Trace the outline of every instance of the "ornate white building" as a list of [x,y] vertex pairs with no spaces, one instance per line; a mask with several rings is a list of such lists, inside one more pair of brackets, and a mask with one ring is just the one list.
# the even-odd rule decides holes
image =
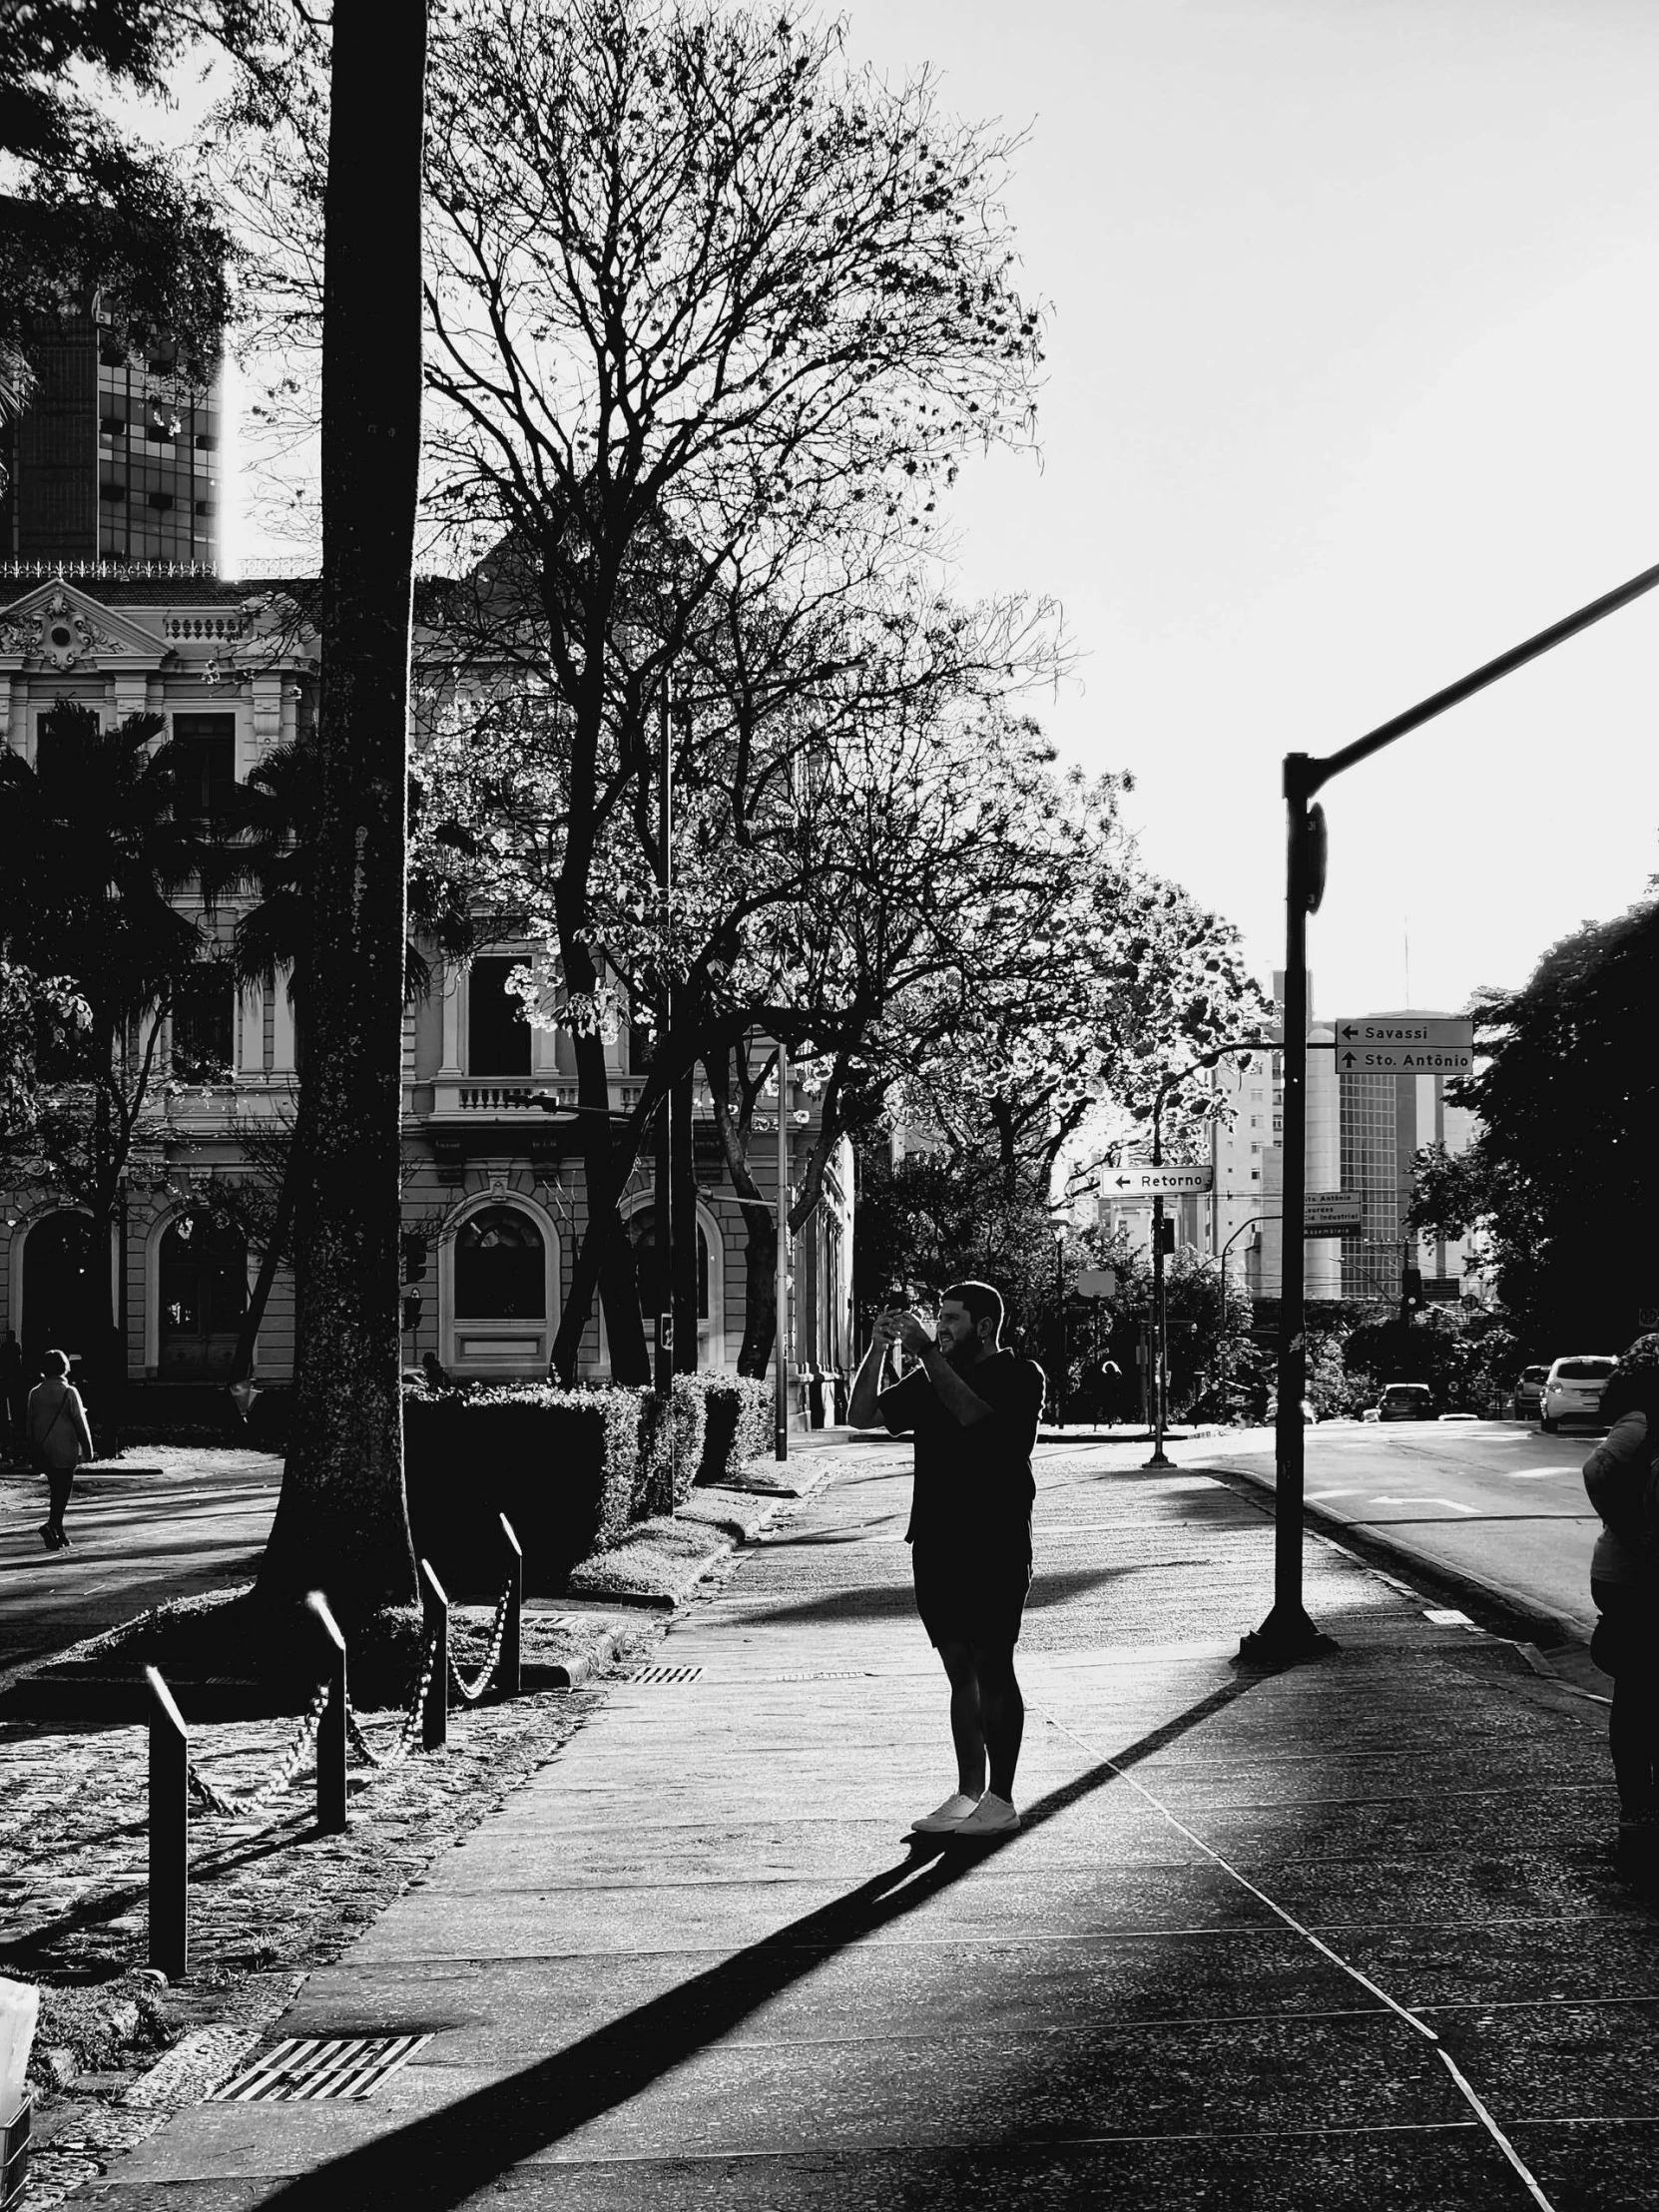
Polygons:
[[[503,939],[460,968],[436,967],[433,989],[404,1018],[405,1229],[429,1254],[409,1300],[408,1361],[432,1352],[456,1379],[543,1376],[585,1214],[581,1166],[533,1101],[534,1091],[576,1091],[568,1038],[527,1027],[505,981],[529,947]],[[271,747],[297,737],[315,711],[318,644],[276,582],[226,582],[200,571],[73,569],[37,578],[0,568],[0,676],[7,685],[5,743],[32,765],[52,740],[52,714],[64,702],[93,710],[109,726],[139,711],[162,716],[168,736],[200,754],[204,793],[246,779]],[[296,1078],[294,1017],[284,977],[239,998],[223,966],[204,958],[200,989],[186,994],[157,1041],[162,1082],[141,1139],[109,1262],[131,1382],[210,1386],[227,1375],[261,1255],[208,1224],[202,1200],[213,1177],[247,1175],[259,1125],[279,1126],[291,1115]],[[845,1143],[832,1152],[824,1201],[796,1248],[791,1338],[795,1405],[805,1417],[810,1399],[830,1418],[851,1359],[851,1159]],[[87,1220],[57,1191],[39,1188],[0,1193],[0,1321],[36,1353],[50,1343],[78,1353],[76,1280],[90,1260]],[[733,1371],[743,1336],[746,1264],[743,1223],[702,1092],[698,1125],[699,1365]],[[256,1380],[277,1382],[291,1371],[292,1286],[280,1271],[257,1340]],[[819,1125],[814,1101],[797,1093],[785,1102],[792,1181],[802,1174]],[[625,1024],[611,1050],[611,1104],[626,1108],[640,1093]],[[623,1202],[637,1249],[650,1246],[650,1164],[638,1169]],[[581,1372],[598,1379],[611,1368],[603,1327],[595,1317],[583,1341]],[[776,1185],[776,1137],[757,1146],[756,1176],[769,1199]],[[210,926],[225,941],[235,913],[221,912]]]

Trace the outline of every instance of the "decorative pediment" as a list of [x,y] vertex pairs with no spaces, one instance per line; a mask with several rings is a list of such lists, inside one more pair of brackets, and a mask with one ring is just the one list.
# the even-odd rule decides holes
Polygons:
[[156,659],[165,648],[155,632],[132,620],[125,612],[106,607],[72,583],[60,578],[41,584],[0,610],[0,655],[24,657],[62,672],[84,664],[95,666],[101,656],[141,655]]

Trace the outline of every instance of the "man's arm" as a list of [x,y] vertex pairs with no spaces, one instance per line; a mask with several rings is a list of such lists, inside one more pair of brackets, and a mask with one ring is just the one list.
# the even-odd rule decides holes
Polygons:
[[882,1425],[876,1403],[887,1364],[887,1355],[891,1340],[888,1317],[883,1313],[876,1320],[870,1345],[856,1373],[848,1400],[847,1419],[849,1426],[862,1429]]
[[902,1345],[917,1357],[941,1404],[963,1426],[974,1425],[990,1417],[993,1411],[991,1404],[977,1395],[963,1377],[938,1350],[934,1341],[914,1316],[906,1315],[898,1327]]

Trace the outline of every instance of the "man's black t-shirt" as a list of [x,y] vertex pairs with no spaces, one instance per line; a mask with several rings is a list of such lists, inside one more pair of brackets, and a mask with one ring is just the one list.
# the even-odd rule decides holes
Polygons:
[[964,1425],[945,1407],[920,1364],[878,1396],[877,1408],[889,1432],[914,1432],[914,1486],[906,1541],[973,1555],[1021,1547],[1029,1563],[1034,1480],[1030,1462],[1045,1392],[1045,1376],[1038,1365],[1004,1349],[960,1372],[969,1388],[993,1408],[987,1418]]

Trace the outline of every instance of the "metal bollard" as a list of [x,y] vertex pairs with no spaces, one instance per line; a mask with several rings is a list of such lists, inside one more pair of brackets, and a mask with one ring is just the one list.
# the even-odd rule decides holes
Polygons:
[[341,1833],[347,1828],[346,1741],[347,1679],[345,1641],[321,1591],[311,1591],[304,1600],[323,1632],[328,1695],[319,1720],[316,1742],[316,1824],[320,1833]]
[[448,1598],[429,1563],[423,1558],[419,1561],[424,1638],[432,1647],[431,1671],[422,1716],[422,1746],[427,1752],[445,1746],[447,1735],[448,1674]]
[[149,1961],[172,1981],[184,1978],[189,1968],[188,1818],[189,1733],[163,1677],[153,1666],[144,1670],[154,1700],[149,1725]]
[[499,1517],[505,1543],[507,1598],[497,1676],[497,1697],[504,1699],[518,1696],[521,1688],[521,1627],[523,1580],[522,1550],[510,1521],[503,1513]]

